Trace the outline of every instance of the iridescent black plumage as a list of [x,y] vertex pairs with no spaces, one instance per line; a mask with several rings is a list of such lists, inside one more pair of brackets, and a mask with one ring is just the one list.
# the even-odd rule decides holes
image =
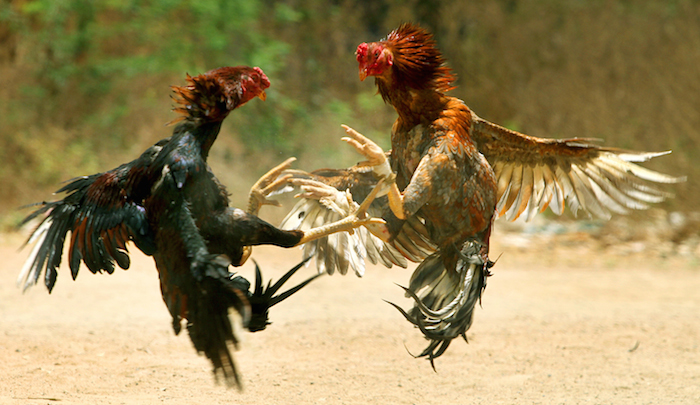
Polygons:
[[281,231],[250,213],[230,207],[228,195],[207,164],[208,153],[219,132],[222,122],[230,112],[255,97],[264,98],[269,82],[260,68],[241,67],[220,68],[196,77],[187,76],[188,86],[173,87],[180,117],[171,137],[161,140],[135,160],[106,172],[74,179],[57,192],[67,194],[62,200],[42,203],[23,223],[40,217],[42,221],[27,242],[36,244],[18,280],[25,289],[37,283],[43,272],[45,286],[51,291],[56,281],[64,243],[68,237],[70,242],[68,263],[74,279],[77,275],[81,260],[91,272],[114,272],[114,263],[126,270],[130,264],[126,243],[130,241],[146,254],[153,256],[158,269],[163,298],[173,318],[173,329],[179,333],[183,319],[194,346],[212,361],[216,376],[222,375],[227,383],[240,386],[240,379],[228,346],[238,346],[238,337],[229,316],[230,310],[247,328],[252,317],[255,321],[250,330],[262,330],[267,324],[267,309],[306,284],[281,297],[272,295],[296,268],[275,285],[274,291],[249,291],[250,282],[228,271],[228,264],[240,265],[247,257],[245,248],[252,245],[267,244],[289,247],[296,245],[305,234],[300,231]]

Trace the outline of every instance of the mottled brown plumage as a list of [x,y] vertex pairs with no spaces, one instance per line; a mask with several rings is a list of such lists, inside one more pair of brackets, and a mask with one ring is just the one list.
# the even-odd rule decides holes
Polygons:
[[[548,207],[560,215],[566,203],[575,214],[579,210],[591,216],[606,218],[613,213],[646,208],[648,203],[661,201],[667,194],[653,187],[649,183],[672,183],[684,180],[654,172],[632,163],[644,161],[664,153],[634,152],[596,146],[586,139],[555,140],[532,137],[509,130],[480,118],[459,99],[445,95],[455,77],[446,65],[430,32],[407,22],[380,41],[360,44],[356,53],[361,81],[372,75],[383,99],[395,108],[398,117],[392,128],[390,162],[400,194],[388,193],[389,203],[383,209],[391,244],[395,244],[410,221],[423,223],[437,251],[424,258],[412,276],[406,294],[415,299],[415,305],[408,313],[397,307],[412,323],[419,327],[431,344],[420,354],[432,361],[443,353],[453,338],[465,335],[472,322],[474,307],[482,294],[492,262],[487,258],[492,222],[499,214],[513,220],[523,214],[530,218]],[[375,166],[377,175],[387,176],[382,151],[370,140],[348,128],[349,142]]]
[[[391,168],[396,174],[396,183],[400,189],[404,217],[419,215],[424,219],[432,242],[437,245],[437,252],[422,262],[414,274],[409,290],[415,295],[418,305],[405,316],[421,328],[431,343],[421,356],[427,356],[431,361],[445,350],[452,338],[465,334],[472,321],[473,307],[484,288],[490,262],[488,258],[489,237],[497,199],[497,184],[494,172],[471,138],[474,123],[471,112],[462,101],[444,95],[454,77],[444,61],[430,33],[413,24],[405,24],[388,35],[386,40],[358,46],[357,57],[362,72],[374,63],[372,56],[365,54],[365,48],[378,50],[390,63],[380,63],[371,70],[380,93],[397,111],[398,117],[392,128]],[[387,216],[390,234],[397,235],[403,222]],[[439,278],[450,280],[447,284],[435,281]],[[446,309],[444,314],[430,313]]]

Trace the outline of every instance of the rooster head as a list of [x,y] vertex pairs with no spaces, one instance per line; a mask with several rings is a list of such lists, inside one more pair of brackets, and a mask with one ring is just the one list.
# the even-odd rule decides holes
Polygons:
[[364,80],[367,76],[374,76],[378,79],[396,86],[406,86],[417,90],[432,89],[441,92],[445,92],[455,88],[451,84],[456,78],[449,67],[445,66],[445,61],[435,42],[432,33],[413,23],[405,23],[389,33],[386,38],[377,42],[359,44],[356,55],[359,66],[360,79]]
[[360,80],[363,81],[368,76],[381,76],[389,71],[389,70],[393,64],[393,56],[390,50],[385,47],[382,43],[376,42],[371,43],[363,43],[358,46],[356,53],[356,57],[359,64],[359,72]]
[[184,120],[197,121],[222,121],[233,110],[241,106],[256,97],[265,100],[266,96],[265,90],[270,86],[270,81],[259,67],[237,66],[218,68],[194,77],[187,75],[186,79],[188,84],[184,86],[171,86],[174,92],[173,99],[179,106],[173,110],[182,116],[170,123]]
[[261,69],[258,67],[236,66],[238,67],[226,67],[215,69],[204,74],[210,76],[213,80],[217,82],[221,89],[227,105],[231,110],[236,108],[257,97],[265,101],[266,97],[265,91],[270,85],[270,81]]

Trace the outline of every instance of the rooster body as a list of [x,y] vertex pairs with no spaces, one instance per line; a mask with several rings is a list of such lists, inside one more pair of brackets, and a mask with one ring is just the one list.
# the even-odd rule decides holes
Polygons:
[[[433,113],[423,113],[424,126],[419,120],[409,121],[402,119],[395,124],[392,133],[391,167],[396,174],[396,182],[403,195],[403,214],[409,217],[419,212],[426,222],[432,241],[442,250],[459,246],[468,239],[477,238],[480,243],[488,244],[488,236],[496,202],[496,179],[493,170],[468,136],[471,122],[469,109],[454,98],[440,97],[436,104],[445,108],[436,108]],[[390,226],[393,235],[397,231]]]
[[[492,264],[488,258],[489,239],[497,201],[497,185],[495,173],[472,139],[472,113],[462,101],[445,95],[441,92],[451,89],[450,82],[455,78],[446,67],[430,35],[424,30],[406,24],[388,36],[385,42],[359,45],[357,53],[361,77],[374,76],[381,96],[394,107],[398,114],[391,133],[391,164],[401,196],[400,212],[389,211],[385,215],[392,240],[400,232],[404,221],[400,219],[418,215],[423,218],[431,240],[438,250],[423,261],[415,271],[408,289],[419,304],[405,316],[420,328],[431,343],[420,355],[428,357],[431,362],[445,351],[454,337],[464,336],[472,321],[474,306],[485,286],[488,269]],[[412,61],[421,61],[424,65],[416,65]]]
[[[251,201],[248,211],[230,207],[228,193],[212,172],[207,163],[208,154],[228,114],[255,97],[265,98],[265,90],[270,84],[262,69],[240,66],[220,68],[195,77],[187,77],[188,85],[174,88],[175,111],[181,114],[172,136],[156,143],[135,160],[106,172],[74,179],[57,192],[66,194],[62,200],[45,202],[25,219],[24,223],[39,217],[42,221],[27,241],[35,245],[18,279],[25,289],[37,283],[42,273],[49,292],[54,288],[65,242],[69,237],[68,264],[74,279],[82,261],[91,272],[114,272],[115,264],[126,270],[130,265],[126,242],[130,241],[146,254],[153,256],[158,270],[163,299],[172,317],[174,332],[179,333],[184,320],[194,347],[212,361],[216,377],[223,376],[227,384],[241,384],[230,348],[238,345],[237,323],[253,331],[265,329],[269,308],[305,286],[310,279],[279,295],[273,295],[300,266],[293,268],[277,283],[264,290],[258,269],[256,287],[251,291],[248,280],[228,272],[228,264],[239,265],[246,260],[253,245],[267,244],[290,247],[317,236],[315,232],[283,231],[257,217],[260,206],[272,202],[252,197],[266,194],[255,187],[267,187],[292,160],[288,160],[259,181],[251,192]],[[334,231],[326,226],[320,233]]]
[[[513,220],[524,214],[527,220],[548,207],[560,215],[567,203],[573,212],[582,211],[591,216],[609,218],[612,213],[626,213],[630,209],[644,209],[651,203],[662,201],[668,195],[648,183],[674,183],[684,180],[645,169],[635,164],[665,154],[627,151],[597,146],[585,139],[554,140],[527,136],[481,119],[459,99],[444,94],[451,89],[455,76],[447,66],[430,32],[407,22],[380,41],[360,44],[356,53],[361,81],[372,75],[383,99],[394,107],[398,115],[391,132],[391,150],[388,156],[373,142],[346,126],[350,138],[343,138],[369,159],[358,167],[336,172],[355,177],[344,184],[370,183],[348,189],[352,193],[395,177],[396,190],[375,201],[375,210],[386,222],[386,238],[380,231],[363,239],[366,245],[380,245],[379,250],[395,248],[407,258],[420,263],[412,275],[406,294],[415,300],[414,307],[407,312],[396,306],[429,339],[429,346],[419,355],[431,361],[443,353],[455,337],[465,337],[473,319],[473,310],[483,291],[493,263],[487,258],[493,220],[501,216]],[[304,221],[291,220],[310,210],[310,202],[304,200],[294,208],[283,225],[287,229],[304,229]],[[329,254],[346,255],[363,249],[307,250],[327,263]],[[373,166],[374,177],[356,177],[359,167]],[[310,176],[316,181],[334,186],[312,172]],[[385,240],[384,246],[378,243],[377,236]],[[338,243],[326,242],[331,247]],[[361,275],[364,269],[355,269]]]

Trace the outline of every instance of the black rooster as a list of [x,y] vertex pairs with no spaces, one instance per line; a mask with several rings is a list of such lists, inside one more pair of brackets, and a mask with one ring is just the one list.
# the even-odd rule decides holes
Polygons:
[[261,205],[275,203],[264,198],[275,185],[274,178],[291,163],[290,159],[261,178],[251,191],[248,211],[230,207],[226,189],[216,178],[207,164],[208,153],[220,130],[222,122],[230,112],[256,97],[263,99],[270,82],[261,69],[241,66],[219,68],[195,77],[187,76],[187,86],[173,86],[174,100],[180,105],[174,110],[181,114],[171,137],[161,140],[147,150],[137,159],[106,172],[74,179],[57,191],[68,194],[62,200],[44,203],[22,223],[44,216],[27,243],[36,243],[18,279],[25,289],[36,284],[43,271],[44,283],[50,292],[54,287],[65,241],[70,230],[68,262],[74,280],[82,261],[91,272],[114,272],[115,264],[126,270],[130,263],[126,244],[130,241],[146,254],[153,256],[159,273],[162,296],[172,316],[175,333],[180,333],[182,320],[187,320],[186,327],[197,351],[202,352],[212,361],[217,379],[221,374],[229,385],[242,384],[228,345],[236,347],[239,340],[228,313],[234,314],[249,331],[263,330],[267,324],[267,309],[305,286],[311,279],[276,297],[275,292],[300,266],[291,270],[276,284],[263,291],[260,271],[256,273],[257,284],[252,292],[248,281],[229,272],[227,264],[240,265],[248,258],[251,246],[263,244],[291,247],[341,229],[350,229],[373,220],[352,216],[329,227],[317,228],[310,232],[281,230],[258,218],[257,213]]

